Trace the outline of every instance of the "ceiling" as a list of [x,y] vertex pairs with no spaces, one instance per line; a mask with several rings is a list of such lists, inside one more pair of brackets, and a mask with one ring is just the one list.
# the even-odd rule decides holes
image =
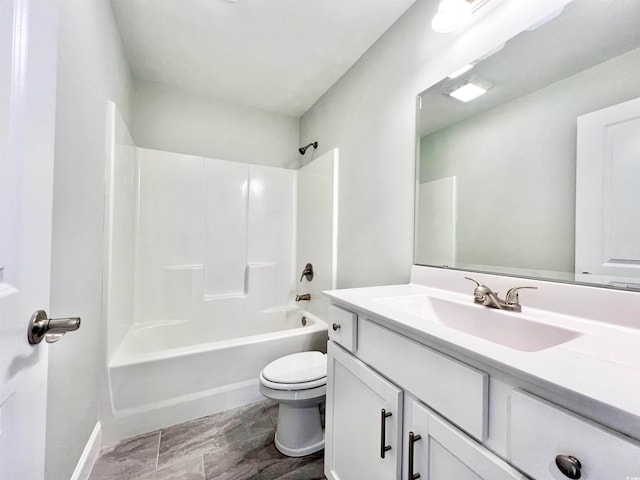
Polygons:
[[128,61],[135,78],[161,83],[224,100],[296,117],[306,112],[416,0],[120,0],[111,0]]

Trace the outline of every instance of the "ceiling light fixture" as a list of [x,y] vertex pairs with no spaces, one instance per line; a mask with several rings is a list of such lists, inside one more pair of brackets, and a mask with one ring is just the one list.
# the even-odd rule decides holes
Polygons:
[[457,84],[448,94],[450,96],[462,102],[468,102],[486,93],[493,85],[486,81],[476,76],[471,76],[462,82]]
[[465,22],[469,20],[473,11],[473,8],[470,2],[466,0],[440,0],[437,12],[432,21],[432,26],[433,30],[439,33],[446,33],[451,32],[462,26]]
[[452,97],[463,102],[467,102],[472,100],[484,94],[487,90],[480,86],[470,83],[460,87],[449,94]]

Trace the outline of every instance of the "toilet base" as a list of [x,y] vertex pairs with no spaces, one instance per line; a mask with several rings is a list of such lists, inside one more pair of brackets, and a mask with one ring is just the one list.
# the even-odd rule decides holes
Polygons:
[[324,433],[322,428],[319,404],[317,403],[307,406],[294,406],[284,403],[280,403],[279,408],[276,433],[274,442],[277,449],[286,456],[295,457],[302,457],[319,451],[324,448]]
[[290,449],[280,443],[276,434],[274,442],[277,449],[283,454],[290,457],[301,457],[313,454],[324,449],[324,438],[316,444],[310,445],[304,448],[300,449]]

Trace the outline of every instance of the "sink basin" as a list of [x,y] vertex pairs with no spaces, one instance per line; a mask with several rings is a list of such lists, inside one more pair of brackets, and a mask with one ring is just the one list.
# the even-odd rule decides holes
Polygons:
[[505,346],[521,351],[530,352],[538,351],[558,345],[579,337],[582,333],[556,326],[536,321],[528,317],[526,313],[518,313],[489,308],[472,303],[466,304],[434,297],[419,295],[402,297],[383,298],[375,300],[384,305],[466,333]]

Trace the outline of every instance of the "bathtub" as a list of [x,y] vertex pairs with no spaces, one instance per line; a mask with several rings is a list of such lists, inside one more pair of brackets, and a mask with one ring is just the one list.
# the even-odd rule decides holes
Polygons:
[[[327,325],[316,316],[300,309],[286,311],[264,312],[253,322],[238,322],[233,330],[226,328],[223,336],[204,321],[180,321],[133,327],[127,334],[108,365],[108,375],[112,415],[120,420],[119,437],[130,436],[265,399],[259,392],[258,375],[265,365],[283,355],[310,350],[326,351]],[[251,332],[246,331],[246,323],[252,323]]]

